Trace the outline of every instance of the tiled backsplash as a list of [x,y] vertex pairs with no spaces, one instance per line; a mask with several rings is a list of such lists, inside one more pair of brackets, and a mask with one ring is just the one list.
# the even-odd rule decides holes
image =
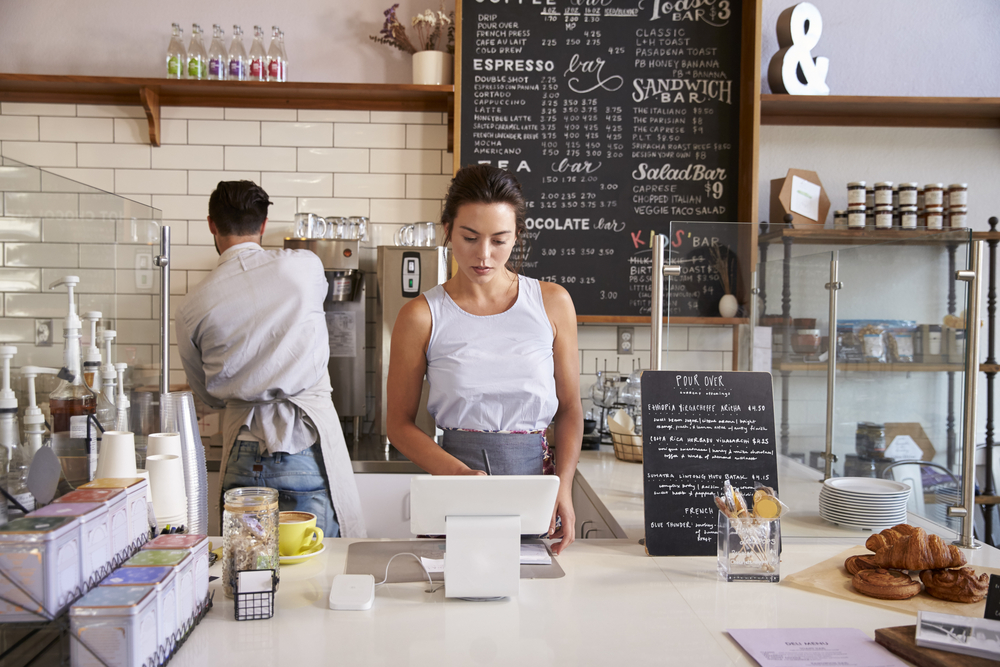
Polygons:
[[[216,265],[217,255],[206,222],[208,196],[220,180],[249,179],[261,184],[273,200],[264,245],[277,248],[292,231],[293,214],[303,210],[323,215],[365,215],[371,220],[371,237],[361,255],[362,267],[368,274],[367,292],[370,305],[375,297],[375,246],[393,244],[393,236],[401,224],[437,219],[452,172],[452,154],[447,151],[447,118],[441,113],[163,107],[160,148],[148,145],[148,127],[142,107],[28,104],[0,103],[0,154],[158,209],[172,236],[172,306]],[[0,290],[5,296],[0,341],[19,345],[16,365],[61,363],[61,346],[34,348],[34,318],[55,318],[57,338],[65,311],[65,296],[44,291],[52,280],[68,273],[81,275],[79,309],[115,312],[119,360],[152,365],[158,349],[157,299],[136,289],[136,252],[149,252],[149,247],[124,245],[112,221],[47,219],[42,214],[86,209],[85,195],[45,196],[25,194],[4,201],[9,217],[0,218],[0,241],[3,245]],[[649,368],[649,327],[636,327],[636,354],[617,356],[615,326],[580,325],[581,387],[586,408],[591,407],[586,395],[598,369],[631,371],[634,365]],[[732,368],[732,330],[727,327],[691,327],[671,327],[665,361],[671,368],[715,370]],[[186,381],[175,348],[171,358],[171,383]],[[374,307],[369,309],[368,348],[374,345]]]

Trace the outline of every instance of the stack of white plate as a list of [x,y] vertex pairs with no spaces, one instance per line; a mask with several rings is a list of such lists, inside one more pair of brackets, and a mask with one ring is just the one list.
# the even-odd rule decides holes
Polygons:
[[910,485],[895,481],[871,478],[845,477],[825,480],[819,496],[819,511],[822,518],[833,523],[848,527],[870,529],[889,527],[905,522],[907,517],[907,503],[910,492]]

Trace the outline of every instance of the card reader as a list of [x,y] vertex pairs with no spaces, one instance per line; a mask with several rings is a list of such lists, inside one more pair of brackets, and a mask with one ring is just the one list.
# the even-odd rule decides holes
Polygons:
[[360,575],[341,574],[334,577],[329,598],[329,607],[333,610],[370,610],[373,604],[375,595],[375,586],[374,577],[368,574]]
[[402,294],[403,298],[414,298],[420,294],[420,275],[421,271],[420,254],[416,252],[409,251],[402,254]]

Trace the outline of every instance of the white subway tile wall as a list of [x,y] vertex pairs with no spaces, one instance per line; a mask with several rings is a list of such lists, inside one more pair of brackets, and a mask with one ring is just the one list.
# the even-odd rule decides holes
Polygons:
[[[208,196],[220,180],[251,179],[265,187],[273,201],[264,238],[264,246],[277,247],[292,232],[294,213],[309,211],[325,216],[370,216],[371,238],[361,253],[362,268],[369,272],[368,347],[374,345],[375,245],[390,243],[401,224],[438,219],[450,178],[453,156],[447,149],[447,116],[441,113],[163,107],[160,147],[150,147],[144,111],[136,106],[22,104],[0,103],[0,154],[162,210],[163,224],[172,227],[172,311],[188,289],[200,283],[216,264],[217,256],[206,222]],[[81,276],[78,301],[80,310],[101,310],[116,320],[120,359],[152,365],[158,344],[157,299],[148,280],[158,285],[158,270],[146,268],[157,247],[145,228],[132,229],[127,218],[118,226],[104,219],[65,220],[59,214],[77,215],[103,203],[98,196],[72,194],[67,182],[59,195],[39,193],[31,174],[3,173],[0,189],[20,189],[3,200],[8,210],[0,212],[0,289],[4,311],[0,320],[0,341],[20,346],[16,365],[61,363],[61,341],[50,347],[35,347],[35,318],[63,318],[66,308],[65,295],[47,292],[48,283],[70,272]],[[586,393],[600,368],[628,373],[635,367],[649,368],[649,328],[635,326],[635,354],[616,355],[616,326],[587,324],[578,327],[581,365],[580,384],[586,410],[592,408]],[[665,341],[664,362],[668,368],[710,370],[732,368],[732,329],[728,328],[672,326]],[[171,383],[186,381],[172,345]],[[369,388],[375,371],[369,369]]]

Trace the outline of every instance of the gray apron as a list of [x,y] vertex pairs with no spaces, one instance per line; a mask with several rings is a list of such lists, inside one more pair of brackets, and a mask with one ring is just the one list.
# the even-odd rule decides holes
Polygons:
[[492,475],[543,475],[544,433],[496,433],[448,429],[444,430],[443,447],[445,451],[475,470],[486,470],[483,452],[487,453]]

